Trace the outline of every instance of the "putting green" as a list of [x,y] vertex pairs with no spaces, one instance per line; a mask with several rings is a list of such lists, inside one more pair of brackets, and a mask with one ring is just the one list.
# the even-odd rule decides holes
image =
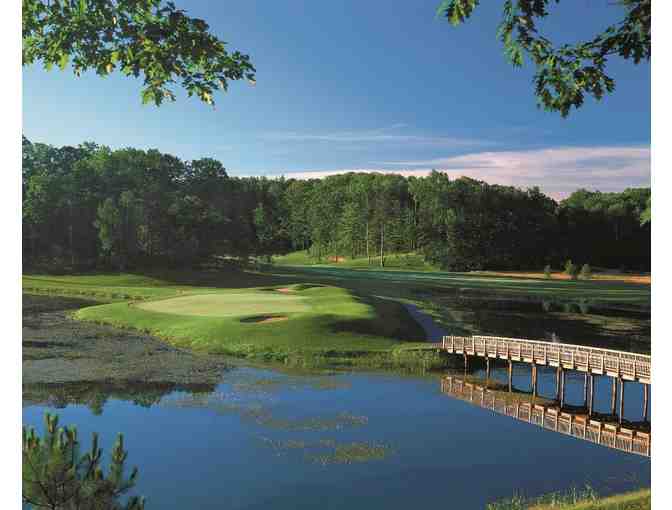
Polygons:
[[275,314],[280,313],[303,312],[310,310],[305,297],[288,295],[280,292],[268,292],[252,291],[244,293],[217,293],[185,296],[150,302],[138,304],[137,307],[145,310],[180,315],[214,317],[244,316],[254,314]]

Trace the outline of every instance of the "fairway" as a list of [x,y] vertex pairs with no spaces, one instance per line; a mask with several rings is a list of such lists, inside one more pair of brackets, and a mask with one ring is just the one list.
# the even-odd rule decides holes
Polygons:
[[289,295],[275,291],[250,291],[238,293],[219,293],[185,296],[138,304],[137,307],[149,311],[180,315],[210,317],[221,317],[244,316],[256,314],[267,314],[305,312],[310,310],[306,297]]
[[165,297],[158,293],[155,299],[146,301],[116,302],[83,308],[74,314],[75,318],[140,330],[167,341],[176,346],[201,352],[285,362],[290,359],[306,362],[329,364],[337,363],[384,366],[426,362],[424,358],[417,362],[409,349],[426,339],[424,331],[401,304],[393,301],[357,295],[347,289],[319,284],[284,284],[280,286],[230,289],[190,286],[172,286],[166,283],[162,290],[181,294]]

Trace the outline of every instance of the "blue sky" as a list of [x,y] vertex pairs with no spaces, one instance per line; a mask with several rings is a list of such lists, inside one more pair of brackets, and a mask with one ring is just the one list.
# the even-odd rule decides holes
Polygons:
[[[23,132],[30,140],[61,145],[89,140],[114,147],[156,148],[189,159],[208,156],[221,160],[231,175],[316,176],[351,170],[391,171],[420,175],[435,167],[456,176],[465,175],[495,183],[538,187],[558,198],[580,187],[613,191],[650,184],[650,68],[612,60],[608,70],[618,85],[615,93],[596,104],[592,100],[566,120],[537,108],[531,86],[532,66],[516,70],[507,63],[495,34],[503,2],[482,2],[476,17],[457,29],[434,16],[439,0],[385,1],[263,1],[215,2],[207,0],[176,0],[178,6],[209,22],[213,31],[233,48],[249,53],[257,69],[257,84],[231,83],[229,92],[216,94],[216,109],[178,92],[178,102],[157,107],[140,104],[140,82],[117,74],[103,79],[91,74],[76,79],[71,72],[45,71],[38,65],[23,69]],[[573,0],[551,8],[557,13],[543,27],[559,43],[584,39],[619,18],[620,9],[607,0]]]

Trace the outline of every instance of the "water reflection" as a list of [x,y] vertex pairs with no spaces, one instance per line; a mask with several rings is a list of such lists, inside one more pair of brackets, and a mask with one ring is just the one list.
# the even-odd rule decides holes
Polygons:
[[425,306],[447,331],[457,336],[490,335],[518,338],[530,338],[614,349],[648,354],[650,350],[650,312],[645,305],[615,308],[603,303],[585,299],[573,301],[558,299],[546,299],[539,301],[532,301],[505,299],[490,299],[486,300],[473,298],[451,299],[441,296],[434,296]]
[[529,393],[514,389],[500,383],[487,380],[473,380],[468,377],[451,376],[441,378],[441,391],[450,396],[510,417],[553,431],[626,452],[649,457],[651,450],[651,434],[649,421],[629,422],[627,427],[615,422],[613,414],[590,413],[585,406],[560,405],[557,400],[535,396]]
[[[444,504],[448,492],[452,507],[468,510],[484,508],[488,501],[509,496],[515,488],[533,496],[587,482],[603,493],[621,492],[649,483],[650,459],[572,439],[563,434],[553,434],[441,394],[439,375],[416,376],[381,373],[335,373],[312,375],[242,367],[227,372],[215,389],[194,386],[171,389],[171,385],[114,385],[25,388],[24,424],[39,426],[46,411],[54,412],[52,404],[67,406],[57,411],[63,422],[77,424],[82,438],[98,431],[104,442],[100,446],[109,452],[116,433],[123,430],[132,459],[142,467],[136,491],[148,498],[148,508],[175,509],[185,508],[247,510],[254,508],[336,508],[405,510],[421,499],[431,505]],[[568,404],[582,400],[581,379],[568,374]],[[626,414],[640,413],[635,383],[626,386]],[[529,367],[514,368],[514,387],[528,389]],[[540,395],[553,394],[552,372],[541,376]],[[473,491],[473,479],[478,478],[483,490]],[[575,462],[588,456],[592,462]],[[600,401],[599,412],[609,403]],[[604,391],[606,381],[598,381]],[[522,444],[527,454],[520,454]]]
[[94,415],[101,415],[107,402],[111,399],[128,401],[142,407],[150,407],[159,403],[163,397],[176,392],[186,392],[190,394],[206,394],[214,391],[216,386],[212,384],[179,384],[171,382],[135,382],[131,381],[115,382],[98,382],[34,384],[23,385],[22,389],[23,399],[23,406],[43,405],[51,408],[62,409],[70,405],[83,405],[89,408]]

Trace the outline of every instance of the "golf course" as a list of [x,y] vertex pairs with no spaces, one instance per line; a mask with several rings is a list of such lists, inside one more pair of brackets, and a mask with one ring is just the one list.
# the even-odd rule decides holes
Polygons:
[[[99,300],[115,301],[82,308],[73,314],[73,318],[124,328],[132,328],[164,340],[177,347],[189,349],[198,352],[285,361],[292,356],[358,360],[366,365],[366,359],[388,358],[395,350],[422,347],[425,337],[422,327],[416,323],[400,303],[371,296],[361,296],[341,287],[306,283],[246,288],[234,288],[176,285],[154,278],[129,275],[76,277],[24,277],[24,288],[59,295],[92,296]],[[255,283],[260,276],[252,273],[246,283]]]
[[[89,298],[92,304],[72,313],[73,318],[141,332],[163,340],[176,347],[196,352],[286,362],[293,359],[310,360],[314,364],[378,366],[386,367],[428,362],[439,363],[438,356],[427,344],[425,332],[404,305],[413,304],[434,318],[446,331],[457,334],[496,333],[521,322],[519,313],[503,323],[501,310],[483,324],[483,318],[471,319],[458,304],[470,299],[498,303],[541,302],[550,298],[601,306],[645,308],[648,304],[650,285],[601,280],[589,281],[548,280],[433,271],[412,271],[395,268],[368,270],[322,266],[288,266],[279,264],[266,266],[261,270],[227,268],[216,271],[166,272],[162,274],[96,274],[65,276],[26,275],[22,278],[25,293]],[[643,326],[633,319],[609,318],[567,310],[541,317],[553,327],[584,334],[625,334]],[[530,312],[529,324],[540,322]],[[481,329],[467,329],[470,323],[480,325]]]

